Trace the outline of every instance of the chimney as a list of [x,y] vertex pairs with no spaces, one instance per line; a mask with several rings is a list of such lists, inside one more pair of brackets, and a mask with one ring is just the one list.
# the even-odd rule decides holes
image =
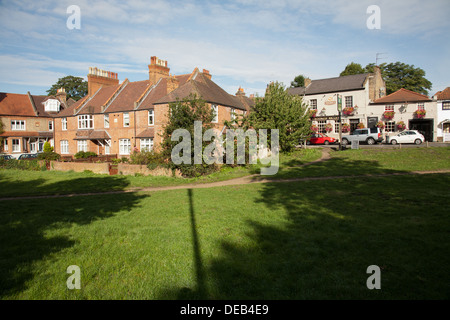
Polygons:
[[311,79],[309,78],[305,78],[304,81],[304,86],[305,88],[309,86],[311,83]]
[[203,69],[203,73],[207,78],[211,80],[212,76],[209,71],[210,70]]
[[179,80],[174,76],[169,76],[169,78],[167,80],[167,94],[171,93],[173,91],[179,87]]
[[95,67],[89,67],[88,80],[88,97],[92,96],[100,87],[104,87],[111,86],[119,84],[118,74],[113,72],[102,70]]
[[238,96],[245,96],[245,93],[243,88],[239,87],[239,88],[235,95]]
[[57,90],[57,92],[55,96],[61,103],[61,104],[65,104],[67,99],[67,93],[65,92],[65,88],[61,87],[61,88]]
[[171,75],[169,75],[170,68],[167,67],[167,61],[163,60],[160,59],[155,56],[152,56],[150,61],[150,65],[148,65],[149,71],[149,79],[150,85],[154,85],[155,84],[162,78],[167,78]]

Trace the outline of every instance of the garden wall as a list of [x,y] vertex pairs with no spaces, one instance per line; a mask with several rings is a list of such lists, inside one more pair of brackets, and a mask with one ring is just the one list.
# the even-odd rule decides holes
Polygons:
[[[145,165],[138,165],[122,163],[118,163],[118,171],[120,174],[127,175],[131,175],[140,174],[144,175],[161,176],[172,176],[172,170],[167,168],[158,168],[151,170]],[[175,176],[180,177],[182,177],[181,176],[180,172],[176,171]]]
[[82,172],[86,170],[92,171],[92,172],[100,174],[109,174],[109,163],[98,163],[76,162],[62,162],[52,161],[50,166],[50,170],[63,171],[68,171],[72,170],[76,172]]

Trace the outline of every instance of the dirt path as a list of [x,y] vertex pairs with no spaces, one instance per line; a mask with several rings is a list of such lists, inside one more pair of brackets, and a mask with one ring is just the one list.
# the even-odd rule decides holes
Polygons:
[[[62,198],[83,196],[104,195],[120,194],[136,192],[152,192],[169,190],[188,189],[194,189],[220,187],[252,184],[257,183],[284,183],[302,181],[327,180],[349,178],[379,177],[412,175],[421,174],[446,173],[450,173],[450,170],[443,170],[439,171],[417,171],[397,173],[377,174],[371,174],[351,176],[338,176],[316,177],[297,178],[287,179],[270,179],[260,175],[256,174],[239,178],[216,182],[208,183],[186,184],[177,186],[157,187],[131,188],[126,190],[105,192],[79,193],[74,194],[52,195],[32,196],[22,197],[16,197],[0,198],[0,201],[10,200],[54,198]],[[307,166],[316,163],[329,160],[330,158],[330,149],[324,148],[320,159],[304,164],[289,168],[294,168]]]

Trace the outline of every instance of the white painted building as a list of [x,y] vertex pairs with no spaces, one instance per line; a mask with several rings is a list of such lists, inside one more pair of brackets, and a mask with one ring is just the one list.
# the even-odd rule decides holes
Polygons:
[[[312,124],[318,126],[319,132],[323,132],[334,138],[338,138],[339,134],[339,115],[337,107],[337,99],[339,94],[342,100],[342,107],[344,112],[341,114],[342,123],[347,124],[352,132],[360,123],[366,127],[375,125],[373,113],[370,109],[370,103],[381,97],[385,96],[385,83],[382,78],[379,68],[375,67],[375,73],[370,73],[353,75],[317,80],[312,80],[306,79],[305,83],[305,87],[293,88],[288,89],[290,94],[302,96],[305,102],[308,104],[311,111],[315,110],[315,116],[312,117]],[[348,108],[353,108],[353,112],[347,113],[350,109]],[[327,127],[331,127],[331,131],[327,131]]]
[[448,87],[442,91],[437,92],[433,97],[433,100],[436,101],[437,115],[437,141],[450,142],[450,87]]

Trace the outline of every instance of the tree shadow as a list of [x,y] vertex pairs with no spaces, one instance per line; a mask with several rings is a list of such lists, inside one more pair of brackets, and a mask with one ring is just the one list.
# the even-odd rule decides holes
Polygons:
[[[56,199],[22,199],[0,200],[0,271],[0,298],[22,292],[27,287],[26,283],[33,278],[33,264],[52,254],[75,245],[75,241],[66,236],[49,237],[46,233],[55,228],[59,228],[73,224],[82,225],[89,224],[95,221],[112,217],[116,213],[123,210],[130,210],[138,205],[143,196],[133,193],[124,193],[112,195],[106,195],[67,197]],[[102,190],[107,184],[111,190],[123,190],[129,185],[125,178],[89,177],[68,181],[63,181],[47,184],[44,178],[23,182],[0,179],[0,189],[17,191],[18,190],[32,190],[34,194],[46,194],[49,190],[62,194],[67,193],[67,190],[73,190],[73,184],[78,183],[93,192],[98,184]]]
[[[440,214],[435,211],[429,212],[432,220],[420,215],[430,209],[429,201],[435,201],[433,208],[445,206],[446,201],[444,189],[434,194],[425,192],[439,180],[441,187],[450,181],[450,175],[441,175],[422,177],[407,175],[378,178],[338,179],[322,181],[279,183],[264,183],[260,189],[260,195],[255,203],[286,217],[285,225],[267,223],[257,219],[246,219],[249,230],[246,235],[252,244],[243,246],[239,243],[226,240],[221,241],[222,255],[211,263],[208,271],[215,280],[217,299],[284,299],[293,300],[316,299],[399,299],[448,298],[448,291],[439,279],[446,276],[446,264],[437,256],[449,254],[448,246],[441,243],[445,237],[448,241],[448,233],[438,220]],[[345,164],[341,159],[333,159],[330,164],[347,169],[351,167],[359,172],[386,173],[385,169],[379,167],[376,161],[354,161]],[[382,290],[369,290],[366,285],[367,267],[374,264],[380,266],[382,271]],[[428,197],[433,194],[433,200]]]

